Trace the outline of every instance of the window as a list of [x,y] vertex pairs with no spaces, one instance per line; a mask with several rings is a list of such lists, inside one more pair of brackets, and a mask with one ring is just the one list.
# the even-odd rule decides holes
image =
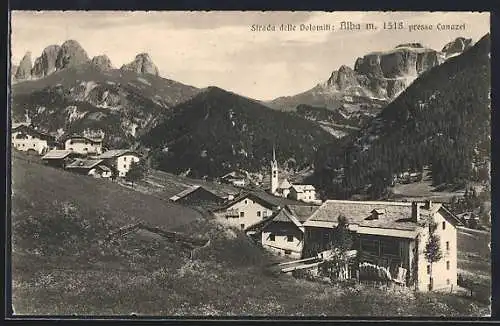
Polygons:
[[287,242],[293,242],[293,238],[295,238],[291,235],[287,235]]
[[23,142],[22,146],[25,147],[25,144]]
[[73,148],[70,147],[69,150],[72,151],[73,151]]
[[261,216],[261,212],[259,211],[257,211],[257,217],[260,217]]
[[374,254],[378,256],[379,254],[379,241],[373,240],[362,239],[361,242],[361,250],[364,252],[366,252]]
[[430,265],[427,265],[427,274],[430,275],[431,269]]
[[447,279],[446,282],[448,286],[450,283],[450,279]]
[[240,217],[244,217],[244,212],[240,212]]
[[244,203],[247,204],[247,200],[245,200]]
[[446,263],[446,269],[449,270],[450,268],[450,263],[448,260]]
[[275,235],[271,233],[270,235],[269,233],[269,240],[271,241],[275,241]]
[[125,165],[124,163],[123,168],[126,169],[127,167],[126,163]]
[[388,240],[381,240],[380,243],[381,254],[383,255],[387,255],[398,256],[399,254],[399,242],[396,242]]
[[446,227],[446,223],[444,220],[442,223],[442,228],[444,231]]
[[290,255],[291,254],[291,250],[286,250],[284,251],[285,255]]
[[245,226],[245,224],[241,224],[241,229],[244,230]]
[[88,151],[88,148],[86,147],[82,149],[84,150],[82,151]]
[[33,147],[36,147],[36,144],[33,144]]
[[447,241],[446,244],[446,250],[449,251],[450,250],[449,241]]

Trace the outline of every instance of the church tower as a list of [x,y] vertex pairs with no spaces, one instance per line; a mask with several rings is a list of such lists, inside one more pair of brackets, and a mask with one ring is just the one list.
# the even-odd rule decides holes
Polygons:
[[271,162],[271,193],[276,195],[279,183],[278,176],[278,164],[276,160],[275,151],[274,145],[273,148],[273,158]]

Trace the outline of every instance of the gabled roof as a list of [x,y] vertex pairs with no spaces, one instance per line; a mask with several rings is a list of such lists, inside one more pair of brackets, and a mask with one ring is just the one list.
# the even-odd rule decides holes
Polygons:
[[242,193],[234,199],[219,209],[222,210],[226,209],[246,198],[250,198],[255,201],[258,202],[265,207],[271,209],[278,207],[283,207],[287,205],[306,205],[305,203],[281,197],[275,196],[266,192],[257,190],[247,190]]
[[439,211],[443,213],[442,216],[450,223],[455,226],[462,226],[463,224],[459,217],[451,212],[447,207],[442,204],[439,204],[440,206],[438,210]]
[[318,210],[320,206],[316,205],[287,205],[286,207],[291,213],[294,216],[302,223],[303,223],[312,216],[312,214]]
[[281,189],[288,189],[293,186],[292,185],[287,179],[284,179],[280,184],[278,188]]
[[264,228],[274,222],[279,222],[292,223],[299,228],[303,227],[303,223],[320,207],[313,205],[287,205],[281,209],[273,214],[269,217],[250,226],[246,229],[247,231],[252,230],[256,230],[262,228]]
[[69,169],[91,169],[96,166],[103,162],[103,160],[87,159],[78,159],[73,162],[67,165],[66,168]]
[[[334,227],[337,223],[338,216],[341,215],[345,216],[350,224],[355,224],[362,227],[392,229],[397,230],[416,231],[420,226],[418,223],[412,220],[412,202],[395,202],[373,201],[355,201],[333,200],[328,200],[303,224],[306,226],[315,226],[315,222],[323,222]],[[384,210],[384,213],[377,219],[371,219],[372,213],[374,211]],[[419,203],[421,214],[425,214],[424,203]]]
[[52,150],[50,151],[42,157],[42,160],[51,159],[63,159],[70,155],[72,152],[73,151],[65,150]]
[[39,138],[43,140],[51,141],[55,141],[56,137],[49,134],[41,131],[34,128],[33,125],[32,125],[23,124],[12,128],[12,132],[23,132],[31,135],[35,135]]
[[112,150],[109,150],[96,157],[100,159],[105,159],[116,158],[122,156],[126,154],[135,155],[138,157],[140,156],[135,152],[131,150],[127,149],[116,149]]
[[315,189],[315,187],[311,185],[292,185],[292,187],[297,193],[301,193],[305,191],[314,191]]
[[186,189],[171,197],[170,196],[170,200],[175,201],[176,201],[187,196],[192,193],[198,190],[201,190],[209,193],[216,197],[223,199],[222,198],[211,191],[203,187],[198,185],[194,185]]
[[83,139],[87,140],[92,143],[102,143],[104,139],[100,138],[92,138],[85,136],[74,134],[73,134],[63,137],[62,137],[61,141],[64,142],[65,142],[70,139]]

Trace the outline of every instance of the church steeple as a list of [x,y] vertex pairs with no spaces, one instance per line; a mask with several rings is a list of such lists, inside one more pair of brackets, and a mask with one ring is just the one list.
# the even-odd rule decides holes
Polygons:
[[273,158],[271,162],[271,193],[276,195],[279,183],[278,176],[278,164],[276,160],[275,148],[273,144]]

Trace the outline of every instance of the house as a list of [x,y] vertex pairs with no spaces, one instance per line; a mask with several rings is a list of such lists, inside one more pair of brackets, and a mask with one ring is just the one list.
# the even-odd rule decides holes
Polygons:
[[44,163],[50,166],[56,167],[59,168],[65,168],[66,165],[69,164],[73,157],[73,153],[71,151],[63,150],[51,150],[41,158]]
[[273,146],[273,155],[271,163],[271,178],[270,193],[274,195],[286,198],[290,198],[296,200],[311,203],[321,203],[321,201],[317,199],[316,194],[316,188],[312,185],[294,185],[285,178],[280,184],[279,177],[278,168],[278,164],[276,159],[275,150]]
[[92,176],[95,178],[111,178],[112,176],[112,171],[110,168],[103,164],[99,164],[96,166],[88,172],[88,175]]
[[221,182],[228,184],[230,184],[237,187],[245,187],[247,183],[246,176],[242,173],[235,171],[228,173],[220,177]]
[[208,207],[215,207],[225,202],[224,198],[220,197],[212,192],[199,185],[195,185],[197,186],[192,186],[178,193],[170,198],[170,200],[183,205],[190,205]]
[[68,164],[64,167],[69,171],[85,175],[89,175],[93,176],[97,178],[110,178],[112,174],[111,169],[103,164],[103,160],[95,159],[78,159]]
[[37,154],[42,155],[50,149],[55,149],[56,147],[55,137],[53,136],[35,129],[32,125],[22,124],[12,128],[11,139],[12,147],[20,151],[33,152]]
[[304,240],[304,228],[303,223],[320,207],[317,205],[287,205],[280,209],[269,217],[245,229],[247,233],[254,231],[260,236],[259,239],[264,248],[280,255],[284,255],[296,258],[301,258],[303,250]]
[[302,203],[291,200],[271,195],[262,191],[246,191],[213,212],[214,214],[221,222],[244,230],[248,227],[261,221],[267,217],[269,217],[277,210],[287,204],[300,204]]
[[[457,226],[461,224],[457,217],[441,204],[428,201],[424,203],[414,202],[349,201],[335,200],[327,200],[311,216],[304,224],[305,229],[304,238],[304,257],[309,257],[329,248],[329,244],[333,239],[334,235],[333,231],[340,215],[346,217],[348,221],[353,240],[353,249],[357,249],[358,266],[365,265],[374,265],[385,268],[394,276],[401,268],[407,271],[404,283],[409,286],[414,286],[421,291],[450,288],[457,285]],[[429,238],[429,220],[437,224],[436,232],[439,237],[443,255],[442,259],[432,265],[426,260],[424,252],[426,244]]]
[[[318,203],[316,196],[316,190],[314,186],[310,185],[292,185],[289,191],[289,195],[291,199],[312,203]],[[319,201],[320,204],[322,202],[320,201]]]
[[103,153],[94,158],[103,160],[108,166],[116,170],[119,177],[125,177],[126,174],[130,169],[132,162],[138,163],[140,160],[140,155],[133,151],[125,149],[118,149],[114,150],[110,150]]
[[64,149],[71,151],[75,153],[83,155],[94,154],[102,154],[102,146],[103,138],[92,138],[85,136],[75,135],[71,135],[63,139],[64,145]]

